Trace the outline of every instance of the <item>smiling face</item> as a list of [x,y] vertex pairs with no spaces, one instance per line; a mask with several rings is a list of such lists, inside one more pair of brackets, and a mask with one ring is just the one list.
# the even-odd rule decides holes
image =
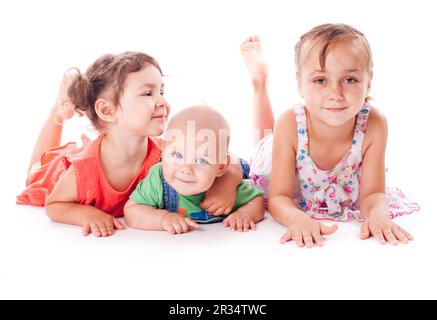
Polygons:
[[356,45],[350,40],[340,40],[329,45],[324,68],[320,67],[320,48],[316,46],[312,48],[313,44],[312,41],[307,41],[303,47],[303,54],[304,58],[297,74],[300,95],[304,98],[306,107],[310,113],[311,117],[331,126],[340,126],[355,117],[363,106],[366,98],[370,90],[372,76],[367,67],[367,60],[360,47]]
[[118,108],[118,116],[117,120],[124,131],[135,135],[148,136],[158,136],[162,134],[164,130],[168,115],[170,110],[169,105],[163,96],[164,92],[164,86],[161,73],[154,65],[148,65],[138,72],[130,73],[126,78],[123,93],[120,98],[120,108]]
[[196,107],[192,108],[188,108],[177,114],[170,122],[165,135],[165,141],[163,144],[163,154],[162,163],[164,176],[168,183],[179,193],[185,195],[195,195],[209,190],[213,184],[216,178],[224,174],[229,166],[228,143],[228,136],[229,134],[227,124],[221,116],[210,108],[204,107]]

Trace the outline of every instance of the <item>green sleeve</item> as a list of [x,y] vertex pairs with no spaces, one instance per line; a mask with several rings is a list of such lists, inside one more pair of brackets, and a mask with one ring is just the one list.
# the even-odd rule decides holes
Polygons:
[[243,180],[237,188],[237,193],[236,202],[234,206],[233,211],[235,211],[242,206],[246,204],[255,198],[259,196],[263,196],[264,194],[260,189],[256,188],[251,180]]
[[162,173],[162,164],[158,163],[151,168],[146,178],[139,183],[134,191],[130,196],[131,200],[138,204],[147,205],[159,209],[163,207],[163,196]]

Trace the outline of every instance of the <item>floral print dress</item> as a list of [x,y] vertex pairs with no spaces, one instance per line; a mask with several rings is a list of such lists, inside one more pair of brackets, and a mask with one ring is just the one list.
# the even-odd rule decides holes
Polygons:
[[[296,158],[295,200],[299,208],[313,218],[340,221],[346,221],[350,219],[363,220],[359,208],[359,192],[362,157],[361,151],[366,132],[367,124],[371,107],[367,102],[357,115],[355,131],[350,150],[345,155],[341,161],[332,170],[326,171],[320,170],[309,156],[308,145],[307,120],[304,105],[298,105],[293,109],[296,115],[296,119],[298,142],[298,150]],[[259,143],[251,164],[250,176],[257,187],[264,191],[267,198],[272,162],[273,135],[268,135]],[[407,199],[399,189],[387,188],[386,193],[389,204],[389,212],[391,218],[411,213],[419,210],[419,205]]]

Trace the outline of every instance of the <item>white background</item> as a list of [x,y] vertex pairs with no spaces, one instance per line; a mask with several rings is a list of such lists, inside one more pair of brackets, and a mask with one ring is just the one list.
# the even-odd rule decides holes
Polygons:
[[[0,298],[88,298],[221,299],[368,298],[437,298],[435,238],[435,151],[437,106],[435,102],[437,62],[435,5],[433,1],[262,1],[51,1],[0,2],[0,14],[1,166],[2,227],[0,233]],[[295,90],[293,48],[300,35],[316,25],[328,22],[350,23],[366,34],[374,52],[375,67],[372,95],[389,120],[389,144],[387,154],[388,184],[399,187],[409,196],[421,204],[422,209],[418,214],[396,220],[413,234],[416,240],[407,246],[396,247],[380,246],[373,240],[358,241],[358,223],[344,223],[323,249],[297,249],[294,244],[280,245],[279,239],[285,229],[268,218],[258,225],[258,231],[245,234],[234,234],[217,225],[204,227],[202,231],[179,236],[126,230],[106,239],[82,238],[79,228],[51,223],[40,208],[15,206],[15,196],[24,186],[26,168],[35,139],[55,98],[59,82],[67,69],[76,66],[83,70],[100,55],[131,50],[143,51],[157,57],[166,75],[167,95],[175,111],[194,102],[205,101],[222,112],[229,120],[232,130],[231,149],[247,159],[251,152],[251,89],[248,74],[239,55],[239,44],[254,32],[262,37],[271,72],[270,89],[275,116],[299,101]],[[84,119],[75,119],[66,124],[64,142],[75,140],[89,127]]]

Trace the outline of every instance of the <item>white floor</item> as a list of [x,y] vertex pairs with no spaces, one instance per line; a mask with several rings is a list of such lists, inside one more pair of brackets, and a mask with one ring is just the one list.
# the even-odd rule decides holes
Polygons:
[[292,243],[281,245],[278,240],[284,230],[269,217],[259,224],[257,231],[244,234],[229,232],[219,224],[206,226],[199,231],[173,237],[165,232],[144,232],[128,229],[108,238],[81,237],[80,228],[55,224],[49,221],[41,208],[15,206],[2,220],[0,278],[0,298],[86,298],[203,299],[242,299],[367,298],[437,298],[436,289],[437,285],[435,251],[432,232],[435,222],[424,212],[398,219],[399,223],[413,233],[416,238],[412,243],[396,247],[380,246],[375,240],[363,241],[358,240],[359,225],[355,223],[343,223],[335,235],[330,237],[325,247],[313,249],[299,249]]

